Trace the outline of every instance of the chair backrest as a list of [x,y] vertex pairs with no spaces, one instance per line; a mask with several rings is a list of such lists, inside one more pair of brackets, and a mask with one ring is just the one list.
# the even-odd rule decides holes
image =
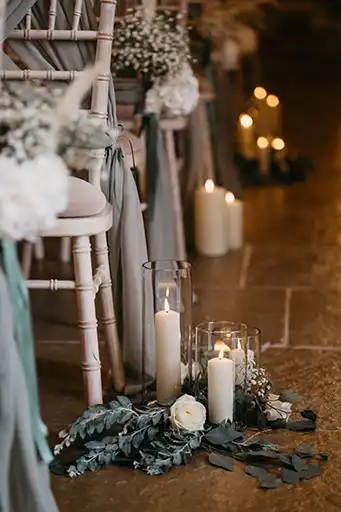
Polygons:
[[[116,5],[117,0],[100,0],[100,9],[98,23],[92,30],[82,28],[85,23],[81,23],[83,14],[93,5],[89,1],[86,6],[84,0],[68,0],[73,6],[72,19],[67,22],[69,26],[65,28],[65,17],[62,25],[58,24],[58,0],[49,0],[49,7],[46,18],[46,27],[32,28],[32,13],[30,9],[19,27],[9,34],[7,41],[10,47],[11,41],[40,41],[47,45],[49,41],[66,41],[70,43],[93,42],[96,46],[95,61],[101,61],[105,71],[97,77],[93,85],[91,95],[91,115],[106,120],[108,113],[108,107],[111,55]],[[62,70],[55,70],[46,62],[46,69],[0,69],[0,80],[23,80],[38,79],[46,81],[62,81],[67,82],[72,80],[81,72],[74,69]],[[103,160],[104,151],[92,152],[93,162],[89,176],[91,182],[100,187],[100,171]],[[61,25],[63,29],[56,28]]]

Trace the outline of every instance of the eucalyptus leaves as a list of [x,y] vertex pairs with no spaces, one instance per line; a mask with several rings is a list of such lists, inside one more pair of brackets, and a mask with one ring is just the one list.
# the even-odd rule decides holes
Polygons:
[[[201,412],[201,420],[195,427],[192,421],[191,428],[186,428],[185,421],[177,425],[175,429],[169,428],[168,419],[174,417],[171,409],[164,407],[154,407],[142,409],[135,409],[128,398],[119,395],[117,399],[106,405],[97,405],[89,408],[84,413],[68,430],[61,431],[59,435],[61,442],[55,446],[54,452],[57,456],[63,449],[67,448],[80,439],[85,441],[84,447],[86,451],[76,459],[75,463],[68,468],[67,472],[71,477],[82,474],[87,470],[94,471],[106,464],[113,463],[123,459],[130,463],[133,467],[142,469],[149,474],[163,474],[172,466],[186,463],[188,457],[192,455],[192,451],[200,446],[206,415],[205,408],[191,397],[190,404],[186,403],[187,411],[190,407],[194,417],[199,408]],[[180,400],[180,408],[185,405],[182,396]]]

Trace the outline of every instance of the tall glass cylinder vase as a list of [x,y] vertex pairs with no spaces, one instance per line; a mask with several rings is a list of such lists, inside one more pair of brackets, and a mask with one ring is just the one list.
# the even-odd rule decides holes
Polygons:
[[209,414],[210,423],[220,423],[225,420],[234,421],[240,414],[239,407],[235,407],[238,401],[245,403],[247,372],[247,328],[245,324],[222,321],[210,321],[199,324],[196,328],[194,351],[195,366],[201,369],[195,388],[200,398],[207,397],[207,403]]
[[[187,376],[191,380],[192,370],[192,287],[191,264],[183,261],[150,261],[143,264],[144,299],[144,348],[155,340],[156,358],[155,364],[157,401],[161,404],[167,404],[171,398],[176,398],[180,395],[182,382]],[[146,380],[145,364],[142,372]]]

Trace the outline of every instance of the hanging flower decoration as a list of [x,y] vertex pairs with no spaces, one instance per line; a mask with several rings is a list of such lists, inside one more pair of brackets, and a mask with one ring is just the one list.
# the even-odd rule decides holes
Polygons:
[[199,100],[199,84],[197,79],[194,75],[190,66],[186,62],[177,74],[173,75],[166,75],[166,77],[157,79],[152,87],[146,94],[145,111],[148,113],[160,114],[162,111],[170,116],[174,116],[189,115],[195,108]]
[[67,208],[68,184],[68,165],[73,165],[80,150],[104,148],[115,142],[116,134],[110,132],[102,121],[91,117],[84,111],[80,109],[81,102],[99,71],[101,63],[93,68],[87,70],[66,89],[47,88],[36,83],[30,82],[11,84],[4,82],[0,97],[0,238],[17,241],[22,239],[33,240],[44,230],[53,227],[57,216]]
[[115,74],[120,71],[128,69],[141,73],[150,85],[158,78],[167,75],[175,76],[185,63],[189,63],[191,59],[189,44],[188,31],[186,27],[180,24],[181,14],[174,17],[170,12],[157,13],[151,20],[145,13],[143,9],[130,9],[119,27],[115,30],[112,69]]

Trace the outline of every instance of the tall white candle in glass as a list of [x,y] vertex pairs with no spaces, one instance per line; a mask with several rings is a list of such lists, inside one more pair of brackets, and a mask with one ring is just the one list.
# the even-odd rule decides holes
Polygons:
[[195,243],[197,252],[201,255],[215,257],[225,255],[228,251],[228,242],[226,232],[226,207],[224,199],[225,191],[223,188],[215,186],[214,182],[209,178],[204,185],[195,191]]
[[238,131],[238,136],[240,152],[245,158],[255,158],[255,140],[254,125],[253,120],[251,116],[247,114],[243,114],[239,116]]
[[155,329],[156,351],[156,378],[157,400],[161,405],[171,398],[176,398],[180,395],[181,389],[181,359],[180,336],[180,313],[171,309],[166,295],[164,303],[164,310],[160,311],[155,314]]
[[246,373],[247,371],[247,367],[250,363],[254,361],[255,355],[253,350],[249,349],[247,352],[248,356],[246,361],[245,351],[241,347],[241,345],[238,340],[238,347],[230,351],[228,355],[235,364],[235,385],[238,386],[244,387],[246,377],[248,377]]
[[226,225],[228,241],[228,245],[229,249],[236,250],[242,248],[243,244],[243,224],[244,210],[243,201],[237,200],[232,192],[227,192],[225,195]]
[[224,348],[218,348],[219,356],[208,361],[208,409],[210,422],[218,424],[225,420],[233,421],[234,399],[234,363],[231,359],[224,357]]
[[257,145],[258,155],[260,174],[263,175],[268,175],[270,170],[271,158],[271,154],[269,142],[267,138],[265,137],[259,137],[257,140]]
[[259,86],[254,89],[254,104],[258,112],[255,122],[255,130],[257,134],[263,136],[267,135],[267,116],[268,106],[266,100],[268,94],[265,88]]

